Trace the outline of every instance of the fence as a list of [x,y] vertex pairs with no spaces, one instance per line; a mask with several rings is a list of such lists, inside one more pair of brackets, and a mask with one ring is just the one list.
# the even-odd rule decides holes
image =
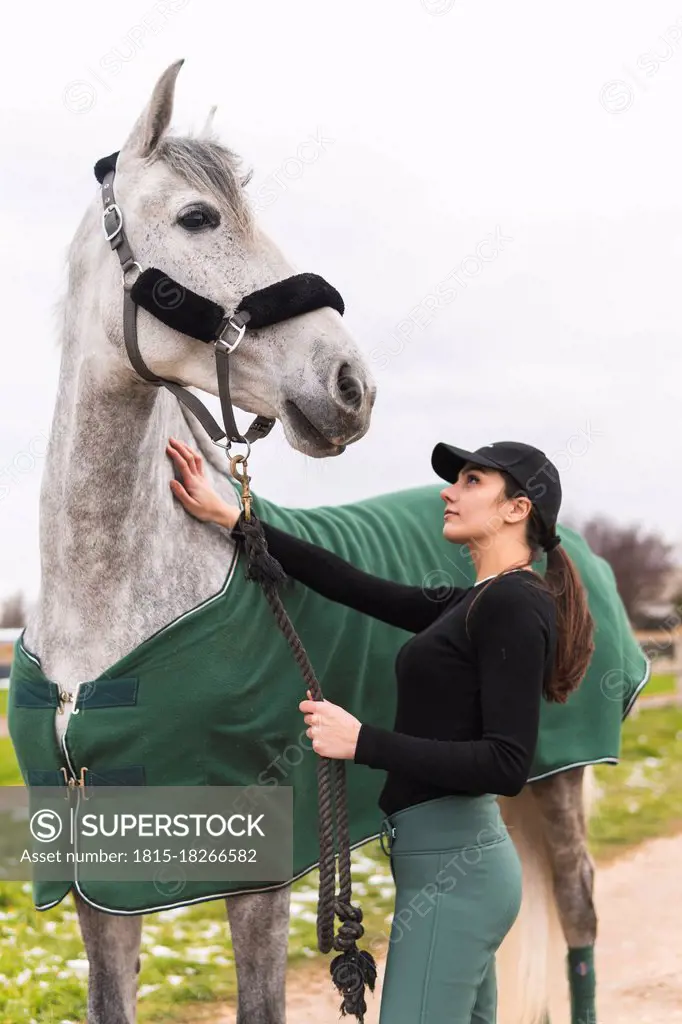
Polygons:
[[14,642],[21,632],[21,629],[0,628],[0,689],[6,687],[9,674],[13,651]]
[[[682,703],[682,624],[672,629],[652,630],[636,630],[634,634],[652,662],[652,675],[672,673],[675,678],[675,692],[669,695],[656,695],[656,700],[661,703],[666,703],[665,697],[668,703]],[[22,630],[18,629],[0,629],[0,688],[6,687],[13,653],[13,645]],[[646,693],[646,687],[642,696],[646,700]]]
[[647,691],[645,687],[642,696],[642,700],[649,704],[663,705],[668,704],[682,704],[682,624],[670,629],[646,630],[634,630],[636,639],[652,662],[652,675],[672,674],[675,680],[674,691],[669,694],[658,694],[647,697]]

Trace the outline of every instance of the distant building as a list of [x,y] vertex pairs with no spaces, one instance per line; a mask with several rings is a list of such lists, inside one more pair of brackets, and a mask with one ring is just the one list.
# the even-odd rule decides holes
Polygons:
[[23,630],[19,628],[0,628],[0,680],[8,679],[10,670],[13,653],[14,643]]
[[673,625],[672,620],[675,616],[675,603],[680,601],[682,594],[682,567],[678,566],[671,570],[666,579],[658,599],[643,606],[641,610],[641,618],[647,620],[647,625],[653,626],[657,623],[663,624],[670,629]]

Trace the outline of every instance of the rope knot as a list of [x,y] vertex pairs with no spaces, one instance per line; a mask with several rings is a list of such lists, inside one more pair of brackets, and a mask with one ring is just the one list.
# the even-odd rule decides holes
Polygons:
[[336,914],[342,922],[338,932],[333,941],[333,948],[342,951],[351,949],[364,933],[365,929],[361,923],[363,915],[360,908],[337,900],[334,905]]
[[363,919],[363,913],[360,907],[338,899],[334,902],[334,910],[339,919],[344,922],[361,922]]
[[252,512],[248,521],[242,511],[233,534],[239,533],[243,540],[246,559],[245,578],[249,581],[257,582],[266,592],[271,591],[288,578],[280,564],[268,551],[262,524]]

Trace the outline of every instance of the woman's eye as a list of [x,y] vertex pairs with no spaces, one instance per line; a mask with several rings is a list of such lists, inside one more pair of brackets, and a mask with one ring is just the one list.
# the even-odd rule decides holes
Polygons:
[[469,473],[468,475],[467,473],[467,482],[470,482],[472,479],[477,482],[478,481],[478,477],[474,474],[473,473]]
[[200,207],[195,207],[182,212],[178,217],[178,223],[187,230],[192,231],[198,231],[210,227],[216,226],[216,218],[206,210]]

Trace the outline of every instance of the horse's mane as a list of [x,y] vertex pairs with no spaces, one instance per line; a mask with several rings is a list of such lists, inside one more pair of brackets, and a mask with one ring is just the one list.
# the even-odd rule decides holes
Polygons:
[[251,236],[254,225],[252,212],[243,189],[250,179],[252,172],[242,173],[240,158],[227,147],[212,139],[168,135],[161,139],[154,153],[154,159],[161,160],[174,172],[190,185],[202,191],[209,191],[219,201],[226,202],[232,215],[237,230],[245,237]]

